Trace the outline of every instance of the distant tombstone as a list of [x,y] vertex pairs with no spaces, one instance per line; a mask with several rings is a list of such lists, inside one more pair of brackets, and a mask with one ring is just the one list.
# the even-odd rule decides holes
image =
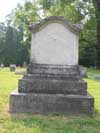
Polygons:
[[15,70],[15,74],[20,75],[25,75],[26,73],[26,71],[24,70]]
[[100,79],[100,75],[94,75],[95,80],[96,79]]
[[4,64],[1,64],[0,67],[3,68],[4,68]]
[[79,66],[80,75],[84,78],[85,78],[89,77],[87,75],[87,68],[83,66]]
[[13,72],[16,70],[16,65],[14,64],[10,64],[10,71]]
[[34,23],[30,25],[30,30],[32,31],[31,54],[30,64],[29,65],[27,69],[27,72],[22,79],[19,80],[18,87],[18,92],[13,92],[10,97],[10,110],[11,112],[24,113],[28,112],[33,113],[40,113],[45,114],[49,113],[78,114],[83,114],[92,115],[94,111],[94,99],[91,95],[87,93],[87,82],[83,81],[79,71],[78,60],[79,34],[81,30],[79,25],[74,25],[67,20],[63,17],[59,16],[52,16],[42,20],[38,23],[34,24]]
[[27,67],[27,63],[25,61],[23,64],[24,69],[25,68]]

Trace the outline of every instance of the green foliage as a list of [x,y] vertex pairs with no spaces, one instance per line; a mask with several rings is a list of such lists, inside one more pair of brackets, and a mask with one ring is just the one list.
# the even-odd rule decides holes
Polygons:
[[8,65],[13,63],[18,65],[22,65],[25,61],[28,62],[29,62],[30,47],[31,35],[30,31],[29,30],[29,23],[35,21],[39,20],[40,16],[38,14],[38,8],[30,2],[26,2],[23,6],[19,5],[17,7],[10,16],[9,14],[6,22],[7,24],[7,26],[1,23],[0,28],[0,56],[0,63],[3,63],[8,66]]
[[31,2],[27,2],[23,5],[18,5],[16,9],[15,8],[15,12],[13,18],[13,23],[14,27],[19,28],[17,27],[21,27],[23,30],[23,38],[22,43],[26,44],[27,46],[31,40],[31,34],[29,30],[29,26],[30,22],[35,22],[39,20],[40,18],[38,11],[39,10],[36,4],[34,3],[33,5]]
[[73,1],[73,0],[68,1],[70,0],[53,0],[49,2],[50,1],[43,0],[38,3],[42,6],[42,10],[44,10],[44,16],[55,15],[53,16],[58,15],[63,16],[68,19],[76,23],[76,22],[80,22],[80,21],[82,18],[83,17],[80,11],[76,9],[74,4]]
[[[96,50],[97,40],[99,45],[99,29],[100,29],[98,25],[99,23],[99,6],[100,4],[97,3],[97,1],[91,0],[87,1],[87,0],[41,0],[36,0],[33,2],[27,2],[27,1],[22,5],[19,4],[8,17],[7,22],[6,20],[7,26],[3,25],[5,24],[0,24],[0,56],[0,63],[7,63],[5,64],[14,63],[21,64],[25,61],[29,62],[30,45],[31,37],[31,33],[29,30],[29,26],[30,22],[36,22],[40,20],[41,18],[52,15],[58,15],[63,16],[68,19],[72,21],[74,23],[82,23],[84,27],[82,34],[80,36],[80,47],[86,47],[81,49],[80,50],[80,63],[87,66],[95,66],[96,62],[95,60],[97,59],[99,63],[99,58],[96,58],[96,56],[100,57],[99,55],[99,51],[97,48]],[[89,49],[87,48],[91,49],[93,50],[87,50]],[[13,51],[10,50],[13,49]],[[6,46],[6,51],[5,49]]]
[[97,39],[96,38],[97,34],[96,27],[96,20],[93,15],[92,17],[91,15],[91,17],[84,26],[83,32],[82,33],[80,37],[80,64],[87,66],[87,67],[92,66],[96,66],[96,43]]
[[96,65],[99,70],[100,68],[100,1],[98,0],[93,0],[94,7],[95,9],[95,13],[97,25],[97,54]]
[[27,61],[28,63],[29,58],[29,54],[27,46],[22,45],[21,42],[23,37],[22,35],[22,31],[20,28],[19,31],[9,25],[7,27],[3,25],[2,26],[0,38],[1,39],[0,44],[0,63],[3,63],[8,66],[8,65],[12,63],[13,65],[13,63],[18,65],[22,65],[24,61]]

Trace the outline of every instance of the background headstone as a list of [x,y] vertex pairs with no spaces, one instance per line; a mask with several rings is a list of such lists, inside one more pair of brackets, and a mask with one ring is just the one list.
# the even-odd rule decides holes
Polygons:
[[96,79],[100,79],[100,75],[94,75],[95,80]]
[[24,70],[17,70],[16,68],[15,73],[15,74],[20,75],[25,75],[26,73],[26,71]]
[[25,61],[23,64],[24,69],[25,68],[27,67],[27,63]]
[[84,78],[87,78],[88,77],[87,72],[87,68],[83,66],[79,66],[80,75]]
[[10,64],[10,71],[13,72],[16,70],[16,64]]
[[3,68],[4,68],[4,64],[1,64],[0,67]]

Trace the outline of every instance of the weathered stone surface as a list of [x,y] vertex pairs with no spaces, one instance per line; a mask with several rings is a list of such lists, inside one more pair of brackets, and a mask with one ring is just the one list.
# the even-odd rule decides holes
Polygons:
[[78,81],[70,80],[71,81],[63,80],[49,79],[45,80],[47,79],[42,80],[44,79],[35,79],[29,78],[31,79],[27,78],[29,79],[23,79],[19,80],[19,84],[18,89],[19,87],[18,91],[21,92],[28,93],[26,92],[31,93],[31,92],[36,93],[41,93],[56,94],[75,94],[86,95],[87,91],[87,86],[86,82],[82,81]]
[[41,30],[49,24],[52,23],[57,23],[55,22],[60,23],[63,25],[68,29],[75,34],[79,34],[82,30],[82,25],[78,24],[73,24],[62,16],[51,16],[49,17],[48,17],[44,19],[39,22],[35,23],[31,23],[29,27],[31,31],[35,33],[36,32],[40,31]]
[[19,80],[18,85],[18,92],[12,93],[10,97],[10,111],[19,113],[23,112],[24,113],[28,112],[35,113],[55,113],[76,114],[89,114],[89,115],[93,114],[94,103],[94,99],[89,95],[87,93],[87,86],[86,82],[81,79],[78,63],[78,48],[79,42],[78,44],[79,37],[80,27],[76,25],[74,25],[70,23],[62,17],[58,17],[52,16],[54,17],[49,17],[36,24],[32,24],[30,27],[32,31],[31,55],[30,63],[27,69],[27,72],[21,80]]
[[[65,20],[64,18],[60,17],[50,17],[46,19],[45,19],[39,23],[35,25],[32,26],[32,34],[31,51],[31,62],[41,64],[52,64],[69,65],[78,65],[78,44],[79,36],[80,28],[76,27],[75,25],[73,26],[70,22],[66,21]],[[40,26],[43,26],[43,28],[41,27],[40,29]]]
[[10,101],[10,110],[11,112],[24,113],[28,113],[26,112],[33,113],[41,113],[46,114],[51,113],[51,114],[55,113],[70,114],[83,114],[92,115],[94,111],[93,109],[94,107],[94,101],[93,97],[92,97],[88,94],[85,96],[76,95],[72,95],[54,94],[47,94],[29,93],[22,93],[14,92],[11,94]]
[[51,79],[49,78],[56,79],[68,79],[66,80],[71,79],[75,79],[73,80],[77,79],[75,80],[81,79],[79,72],[79,70],[78,66],[74,66],[60,65],[55,65],[39,64],[35,64],[31,63],[28,67],[27,72],[29,74],[25,75],[24,79],[25,78],[26,79],[27,77],[34,78]]
[[67,65],[58,65],[48,64],[50,65],[46,64],[40,64],[30,63],[27,70],[27,73],[32,74],[40,73],[41,74],[53,74],[57,75],[55,74],[62,75],[72,75],[72,77],[75,76],[79,75],[79,66],[77,65],[71,65],[73,66]]
[[86,95],[87,91],[87,86],[86,82],[83,81],[80,77],[78,69],[78,66],[74,66],[52,65],[34,64],[30,64],[28,68],[28,73],[20,80],[19,81],[18,91],[20,92],[29,93],[31,92],[36,93],[40,93],[57,94],[75,94]]

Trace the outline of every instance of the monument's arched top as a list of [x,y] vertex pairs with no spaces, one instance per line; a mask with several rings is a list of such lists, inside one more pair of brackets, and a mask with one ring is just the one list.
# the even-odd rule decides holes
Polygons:
[[82,25],[80,24],[73,24],[66,19],[62,16],[52,16],[48,17],[44,19],[43,18],[40,22],[34,23],[30,23],[29,28],[33,33],[37,32],[41,30],[46,26],[51,23],[58,23],[62,24],[68,29],[72,32],[76,34],[79,34],[80,33],[82,29]]
[[32,32],[31,50],[31,62],[41,64],[51,64],[68,65],[78,65],[78,54],[79,38],[79,34],[81,30],[80,26],[74,25],[68,21],[63,17],[59,16],[52,16],[47,18],[46,18],[37,23],[34,23],[30,25],[30,28]]

